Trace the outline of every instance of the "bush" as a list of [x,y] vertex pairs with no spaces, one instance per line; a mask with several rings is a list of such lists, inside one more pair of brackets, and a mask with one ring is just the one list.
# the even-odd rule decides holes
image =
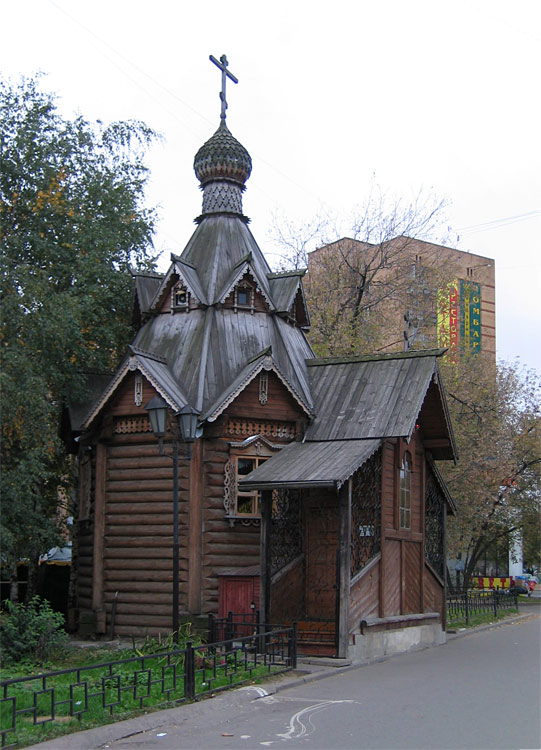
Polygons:
[[28,604],[15,604],[8,600],[4,602],[6,612],[2,619],[2,627],[0,631],[0,656],[3,662],[16,662],[27,658],[39,664],[67,646],[68,637],[63,628],[64,618],[61,613],[53,611],[47,600],[41,600],[39,596],[34,596]]

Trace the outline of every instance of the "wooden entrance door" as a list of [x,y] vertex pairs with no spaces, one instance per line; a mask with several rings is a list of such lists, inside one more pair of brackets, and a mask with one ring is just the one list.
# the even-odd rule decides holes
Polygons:
[[306,510],[306,588],[305,595],[307,620],[316,620],[335,621],[337,608],[337,561],[338,539],[338,507],[336,503],[321,506],[309,505]]

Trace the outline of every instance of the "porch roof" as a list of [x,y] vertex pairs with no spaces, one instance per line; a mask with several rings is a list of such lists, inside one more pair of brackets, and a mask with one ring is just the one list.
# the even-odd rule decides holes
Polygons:
[[284,447],[281,451],[245,477],[239,480],[239,486],[246,490],[251,489],[267,490],[282,487],[303,487],[316,486],[339,487],[374,453],[381,443],[381,439],[361,439],[357,440],[344,440],[292,443]]

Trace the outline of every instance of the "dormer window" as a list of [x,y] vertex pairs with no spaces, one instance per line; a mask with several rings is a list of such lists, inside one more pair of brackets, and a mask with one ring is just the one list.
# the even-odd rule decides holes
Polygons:
[[172,311],[176,309],[188,310],[189,308],[190,296],[189,292],[185,286],[181,284],[177,284],[172,291],[172,303],[171,305]]
[[234,295],[234,309],[236,312],[238,308],[250,309],[253,314],[254,310],[254,290],[252,286],[246,283],[241,283],[235,288]]

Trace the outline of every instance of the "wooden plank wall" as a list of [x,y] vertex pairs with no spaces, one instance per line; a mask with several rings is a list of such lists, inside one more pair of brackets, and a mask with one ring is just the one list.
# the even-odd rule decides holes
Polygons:
[[361,572],[350,588],[349,632],[357,631],[361,619],[368,617],[378,617],[379,611],[380,559],[377,559],[368,564],[367,568]]
[[436,578],[427,565],[424,565],[424,611],[439,612],[442,623],[443,622],[444,608],[444,589],[440,581]]

